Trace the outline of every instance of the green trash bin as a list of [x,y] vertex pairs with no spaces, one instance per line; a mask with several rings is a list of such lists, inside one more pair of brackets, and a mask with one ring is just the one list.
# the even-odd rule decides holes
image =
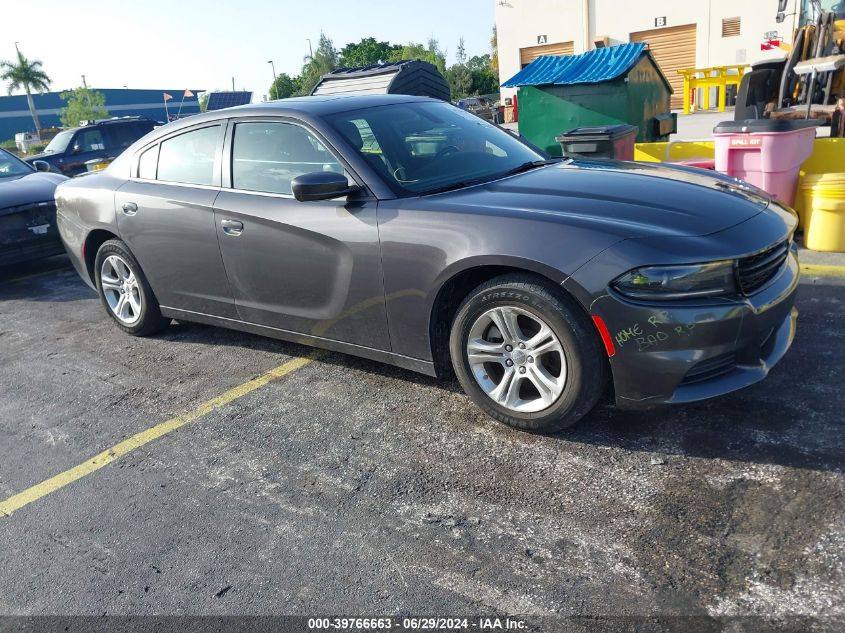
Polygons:
[[518,89],[519,117],[519,133],[528,141],[552,155],[560,155],[561,145],[555,139],[563,131],[581,127],[608,126],[623,124],[634,125],[638,129],[636,142],[668,141],[675,129],[676,119],[671,111],[672,87],[643,43],[629,43],[589,51],[579,55],[538,57],[501,86]]

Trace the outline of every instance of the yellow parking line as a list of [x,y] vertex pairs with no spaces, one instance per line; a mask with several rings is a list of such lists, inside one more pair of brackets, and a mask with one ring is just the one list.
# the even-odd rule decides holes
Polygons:
[[822,276],[845,277],[845,266],[835,265],[807,264],[801,264],[800,269],[802,274]]
[[136,434],[122,441],[84,462],[31,487],[0,502],[0,515],[8,515],[100,469],[139,448],[176,430],[274,381],[303,367],[319,356],[320,352],[315,352],[309,356],[293,359],[249,381],[235,387],[214,398],[204,402],[191,411],[172,418]]
[[48,275],[58,272],[71,271],[73,270],[65,267],[58,267],[42,271],[27,274],[16,277],[12,277],[4,279],[0,277],[0,283],[14,283]]

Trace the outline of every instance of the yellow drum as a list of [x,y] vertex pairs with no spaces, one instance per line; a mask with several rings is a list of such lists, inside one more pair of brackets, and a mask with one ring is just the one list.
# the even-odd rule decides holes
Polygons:
[[800,185],[803,202],[804,238],[805,246],[810,249],[820,251],[845,252],[845,173],[806,174]]

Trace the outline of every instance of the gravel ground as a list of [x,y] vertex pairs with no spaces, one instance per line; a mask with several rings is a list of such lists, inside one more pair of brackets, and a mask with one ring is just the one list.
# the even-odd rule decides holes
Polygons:
[[[328,354],[102,469],[0,520],[0,613],[10,615],[79,614],[358,614],[713,617],[760,625],[764,618],[783,626],[800,617],[796,630],[841,630],[845,620],[845,418],[842,405],[845,278],[804,278],[799,300],[799,333],[792,351],[762,384],[713,402],[650,413],[619,413],[605,403],[568,434],[537,438],[487,420],[454,385],[352,357]],[[113,328],[94,295],[62,259],[0,274],[0,501],[72,466],[127,438],[310,350],[294,345],[204,326],[178,324],[156,338],[133,339]]]

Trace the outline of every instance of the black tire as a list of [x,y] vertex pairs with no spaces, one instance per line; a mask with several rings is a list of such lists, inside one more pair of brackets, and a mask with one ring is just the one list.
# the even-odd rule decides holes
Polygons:
[[[159,304],[139,264],[124,242],[116,239],[105,241],[100,247],[96,255],[94,270],[97,289],[102,303],[106,311],[120,329],[126,333],[136,336],[147,336],[160,331],[169,325],[170,319],[162,316]],[[140,309],[138,318],[130,326],[118,319],[110,305],[103,288],[102,272],[103,264],[108,257],[113,255],[118,256],[127,266],[137,281],[137,286],[140,297]]]
[[[538,433],[553,433],[576,423],[594,408],[605,389],[607,380],[607,365],[603,348],[595,329],[585,313],[575,301],[551,283],[533,275],[523,274],[508,274],[494,279],[475,288],[463,301],[452,324],[450,340],[450,352],[454,369],[460,384],[477,405],[493,418],[518,429]],[[540,317],[556,336],[561,345],[566,363],[566,377],[562,392],[549,407],[535,412],[514,411],[495,402],[481,387],[473,374],[468,358],[466,342],[473,324],[484,314],[496,307],[512,307],[527,311]]]

